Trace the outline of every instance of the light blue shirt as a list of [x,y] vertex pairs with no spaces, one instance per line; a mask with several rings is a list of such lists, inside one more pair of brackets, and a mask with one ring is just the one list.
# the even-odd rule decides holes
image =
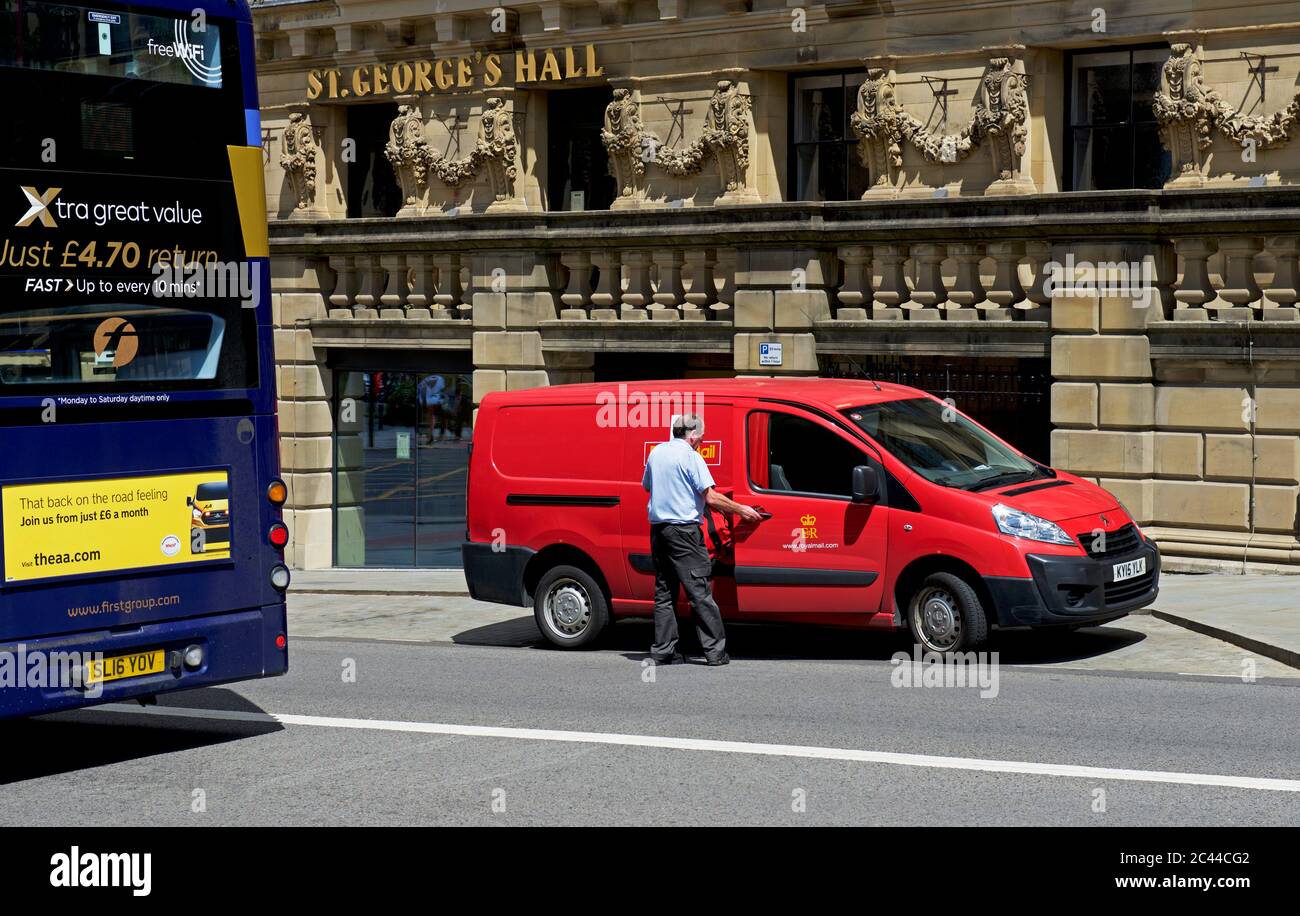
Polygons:
[[673,438],[652,449],[646,464],[642,485],[650,494],[648,513],[651,524],[667,522],[688,524],[701,522],[704,506],[704,491],[716,485],[702,457],[682,438]]

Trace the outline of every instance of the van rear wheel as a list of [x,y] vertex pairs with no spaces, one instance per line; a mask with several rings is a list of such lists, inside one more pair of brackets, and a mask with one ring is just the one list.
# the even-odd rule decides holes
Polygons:
[[609,622],[609,609],[604,593],[597,582],[584,570],[571,566],[557,566],[548,571],[541,579],[535,591],[534,606],[536,623],[543,634],[554,646],[567,649],[576,649],[593,644]]
[[985,611],[975,590],[961,577],[948,573],[934,573],[924,580],[909,600],[907,618],[913,638],[925,651],[942,654],[978,649],[987,641],[988,627]]

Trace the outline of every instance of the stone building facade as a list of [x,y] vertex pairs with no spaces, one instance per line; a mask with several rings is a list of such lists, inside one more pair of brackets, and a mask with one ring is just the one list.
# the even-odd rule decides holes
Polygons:
[[[1119,496],[1175,567],[1299,571],[1300,423],[1300,3],[1147,2],[1141,5],[1010,0],[974,5],[946,0],[547,0],[494,6],[451,0],[429,7],[406,0],[272,0],[254,5],[272,247],[281,433],[297,566],[391,565],[384,538],[405,546],[405,528],[373,529],[382,500],[406,499],[405,464],[420,462],[424,378],[465,376],[470,402],[496,390],[578,381],[737,374],[889,376],[945,395],[1035,456],[1099,482]],[[451,455],[411,471],[416,503],[425,477],[464,486]],[[411,523],[417,545],[421,521],[455,530],[455,504]],[[402,402],[414,429],[384,437]],[[410,562],[435,564],[454,554],[416,548]],[[781,362],[760,359],[761,345],[777,343]]]

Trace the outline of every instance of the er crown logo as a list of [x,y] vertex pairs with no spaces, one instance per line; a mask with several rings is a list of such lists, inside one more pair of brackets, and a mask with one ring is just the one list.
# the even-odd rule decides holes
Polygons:
[[53,216],[49,211],[49,207],[60,192],[61,188],[50,188],[39,195],[34,187],[20,186],[29,203],[29,208],[15,225],[20,228],[30,225],[38,218],[43,226],[50,228],[56,228],[57,224]]
[[801,517],[800,521],[801,525],[806,527],[815,525],[816,521],[816,517],[811,514],[806,514]]

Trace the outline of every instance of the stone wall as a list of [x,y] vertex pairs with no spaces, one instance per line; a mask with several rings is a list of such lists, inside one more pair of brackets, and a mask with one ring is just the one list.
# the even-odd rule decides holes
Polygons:
[[[587,0],[506,5],[503,32],[491,29],[492,7],[456,0],[433,12],[412,3],[319,2],[255,7],[275,277],[276,353],[294,565],[330,565],[333,527],[359,524],[357,423],[331,415],[327,350],[360,347],[443,349],[472,357],[474,401],[492,391],[592,379],[597,354],[660,352],[729,359],[736,374],[815,374],[829,352],[1051,356],[1052,462],[1111,488],[1178,563],[1300,570],[1296,507],[1300,494],[1300,240],[1299,104],[1300,26],[1271,6],[1161,0],[1103,10],[1045,0],[1001,0],[968,8],[919,0],[798,5],[781,0]],[[591,45],[600,58],[599,77],[368,95],[406,108],[383,136],[406,200],[398,220],[347,222],[347,98],[307,98],[308,73]],[[1067,53],[1144,45],[1167,47],[1157,109],[1174,169],[1167,191],[1065,194]],[[858,154],[874,180],[863,201],[811,205],[789,202],[791,77],[825,71],[848,72]],[[620,191],[611,213],[548,214],[546,124],[565,87],[608,87],[604,143]],[[1080,295],[1046,291],[1049,268],[1067,257],[1148,265],[1139,287]],[[759,365],[760,343],[783,343],[780,369]]]

